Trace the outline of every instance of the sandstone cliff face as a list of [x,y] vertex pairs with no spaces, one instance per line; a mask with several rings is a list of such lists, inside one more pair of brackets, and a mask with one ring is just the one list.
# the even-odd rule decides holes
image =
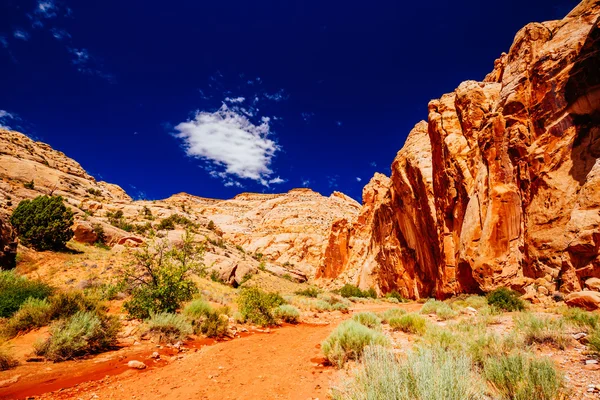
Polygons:
[[[37,142],[18,132],[0,130],[0,211],[8,215],[21,200],[45,194],[61,195],[75,213],[74,240],[93,245],[99,238],[93,227],[98,224],[104,229],[105,243],[118,249],[122,246],[138,246],[146,240],[146,233],[137,229],[149,224],[156,231],[161,220],[177,214],[193,222],[197,227],[200,240],[207,240],[206,265],[217,272],[227,282],[240,282],[246,273],[257,270],[262,260],[266,269],[279,276],[288,275],[298,280],[305,280],[313,275],[322,258],[330,227],[333,221],[342,217],[353,218],[361,206],[354,200],[338,192],[326,197],[309,189],[295,189],[283,194],[265,194],[243,193],[230,200],[208,199],[181,193],[164,200],[150,201],[134,201],[118,186],[94,180],[78,163],[43,143]],[[0,215],[0,256],[14,254],[16,243],[9,224],[3,223]],[[112,226],[106,214],[120,211],[123,215],[122,222],[129,224],[128,231],[122,229],[126,225]],[[180,224],[175,230],[158,232],[172,241],[178,240],[183,231]],[[215,229],[207,229],[211,220],[215,225]],[[257,253],[262,254],[262,259],[257,261]]]
[[437,296],[442,298],[456,293],[487,291],[499,286],[512,286],[519,289],[534,281],[546,291],[578,291],[586,278],[600,276],[600,58],[600,1],[584,1],[562,21],[529,24],[518,33],[509,52],[496,61],[494,70],[483,82],[465,81],[452,93],[430,102],[428,122],[417,124],[394,161],[390,183],[378,176],[365,188],[361,220],[334,223],[319,276],[341,280],[348,279],[365,288],[375,286],[385,292],[396,288],[407,297]]

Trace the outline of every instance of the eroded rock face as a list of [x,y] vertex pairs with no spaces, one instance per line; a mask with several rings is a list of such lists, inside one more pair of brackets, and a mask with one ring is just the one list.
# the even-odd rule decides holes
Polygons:
[[15,231],[12,227],[6,214],[0,213],[0,270],[5,269],[12,269],[16,267],[17,241],[17,236]]
[[394,289],[409,297],[437,296],[444,297],[463,292],[484,292],[500,286],[517,286],[542,278],[563,292],[579,291],[587,278],[600,276],[600,71],[600,2],[584,1],[562,21],[529,24],[518,33],[510,50],[496,61],[494,70],[483,82],[465,81],[455,91],[429,103],[428,123],[415,126],[392,166],[391,182],[377,189],[371,184],[365,188],[361,220],[334,224],[319,277],[353,281],[363,287],[375,286],[384,292]]

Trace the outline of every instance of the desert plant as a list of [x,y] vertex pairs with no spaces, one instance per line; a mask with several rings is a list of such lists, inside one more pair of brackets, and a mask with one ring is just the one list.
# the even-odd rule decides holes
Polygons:
[[18,311],[22,304],[29,298],[42,299],[46,298],[52,294],[53,288],[47,284],[40,281],[30,280],[25,277],[19,275],[13,271],[0,271],[0,318],[8,318]]
[[590,351],[591,351],[596,354],[600,354],[600,330],[598,329],[594,329],[587,337],[587,345]]
[[564,390],[564,378],[556,369],[552,362],[547,359],[537,359],[527,355],[516,354],[503,355],[487,359],[484,364],[484,376],[499,395],[501,399],[512,400],[555,400],[566,398],[566,394]]
[[599,327],[600,317],[598,314],[586,311],[579,308],[569,308],[563,313],[563,317],[566,322],[570,324],[587,330],[591,330],[595,329]]
[[570,342],[570,338],[566,335],[564,330],[563,321],[559,319],[554,319],[547,317],[538,317],[532,314],[526,313],[516,317],[516,327],[523,332],[524,339],[527,344],[539,343],[540,344],[544,343],[553,345],[563,350]]
[[220,338],[226,336],[228,331],[228,319],[221,314],[217,312],[209,312],[205,319],[202,322],[200,326],[200,332],[206,336],[210,338]]
[[120,323],[116,318],[105,314],[90,312],[79,312],[67,319],[56,322],[50,328],[50,337],[43,342],[36,344],[35,349],[37,354],[44,356],[53,361],[62,361],[89,354],[97,353],[108,349],[112,347],[116,344],[117,334],[120,328]]
[[4,351],[5,350],[0,349],[0,371],[3,371],[11,369],[15,367],[19,364],[17,360],[11,355]]
[[189,229],[195,228],[196,226],[192,221],[185,217],[181,215],[177,214],[173,214],[168,217],[160,221],[157,227],[158,230],[174,230],[176,227],[176,225],[181,225]]
[[368,297],[373,298],[377,298],[377,294],[373,288],[367,289],[369,290],[364,291],[357,287],[353,285],[349,284],[345,284],[340,290],[340,295],[347,298],[352,297],[366,298]]
[[514,311],[522,311],[526,308],[524,302],[520,298],[518,293],[507,288],[502,287],[489,292],[486,297],[488,304],[501,310],[509,312]]
[[243,288],[237,300],[238,306],[238,310],[241,314],[244,320],[261,326],[276,325],[276,319],[273,313],[275,307],[277,307],[285,303],[285,301],[278,293],[267,293],[255,287]]
[[190,300],[197,291],[197,287],[191,277],[193,273],[200,275],[205,275],[205,267],[202,262],[204,249],[201,245],[196,245],[193,240],[193,236],[190,231],[186,230],[181,243],[171,248],[167,241],[155,241],[142,247],[141,251],[133,253],[133,262],[121,272],[122,284],[131,291],[132,298],[125,303],[124,307],[131,316],[143,319],[149,317],[151,313],[164,312],[175,312],[183,302]]
[[416,334],[424,334],[427,328],[427,322],[425,318],[417,314],[411,313],[395,317],[389,318],[389,324],[392,329],[396,330],[400,330],[404,332]]
[[443,302],[431,299],[427,301],[422,307],[420,311],[421,314],[436,314],[440,319],[445,320],[450,319],[455,317],[459,314],[452,309],[449,305]]
[[144,332],[149,334],[158,338],[159,342],[173,342],[184,339],[193,332],[191,324],[182,316],[178,314],[166,312],[160,312],[158,313],[152,313],[149,318],[145,321],[145,325]]
[[276,308],[274,312],[275,317],[280,319],[285,322],[290,323],[298,323],[300,315],[299,310],[295,307],[291,305],[284,304]]
[[397,359],[391,350],[378,346],[370,346],[365,349],[362,364],[351,382],[347,383],[345,387],[333,390],[332,397],[336,400],[381,399],[408,400],[475,400],[484,399],[485,386],[482,380],[472,366],[468,357],[429,349],[410,353],[406,359]]
[[353,315],[352,320],[353,320],[369,328],[379,328],[381,324],[381,320],[379,318],[375,313],[371,312],[362,312]]
[[50,297],[49,300],[50,306],[49,315],[51,320],[69,317],[80,311],[90,311],[103,310],[99,300],[90,296],[86,296],[84,292],[76,290],[58,292]]
[[189,304],[184,308],[184,314],[190,318],[196,320],[203,318],[210,314],[213,310],[209,303],[201,299],[195,299]]
[[385,323],[389,323],[389,320],[394,317],[399,317],[407,313],[406,312],[405,310],[400,308],[393,308],[385,311],[379,314],[379,318],[380,317],[382,322]]
[[403,297],[397,290],[393,290],[385,295],[385,298],[391,299],[395,299],[400,303],[409,301]]
[[35,185],[34,180],[30,180],[32,181],[26,182],[22,185],[25,187],[25,188],[33,190],[35,187]]
[[385,335],[370,329],[363,325],[353,320],[349,320],[341,323],[320,346],[324,354],[331,363],[336,365],[340,368],[349,360],[355,360],[360,359],[366,346],[373,345],[389,346],[389,340]]
[[8,338],[12,338],[18,334],[47,325],[50,320],[50,311],[51,307],[49,302],[45,299],[29,298],[22,304],[20,308],[7,322],[2,330],[2,335]]
[[59,250],[64,249],[67,242],[72,238],[74,233],[71,228],[73,224],[73,212],[66,207],[63,202],[63,198],[59,196],[39,196],[32,200],[22,200],[14,211],[10,219],[11,223],[17,231],[19,237],[23,244],[30,246],[37,250]]

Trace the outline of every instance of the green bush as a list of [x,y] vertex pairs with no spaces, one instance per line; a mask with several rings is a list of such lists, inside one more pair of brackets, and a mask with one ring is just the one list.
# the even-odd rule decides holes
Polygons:
[[209,312],[205,319],[202,322],[200,326],[200,332],[206,336],[210,338],[220,338],[226,336],[228,332],[228,319],[221,314],[217,312]]
[[5,350],[0,349],[0,371],[3,371],[11,369],[15,367],[19,364],[17,360],[9,354],[4,351]]
[[365,349],[362,364],[351,382],[341,389],[334,389],[332,396],[334,400],[382,399],[409,400],[479,400],[485,398],[485,385],[472,366],[468,357],[439,351],[425,350],[409,353],[408,358],[397,359],[392,351],[379,346],[370,346]]
[[63,203],[63,198],[59,196],[39,196],[32,200],[23,200],[14,211],[10,219],[11,223],[16,230],[23,244],[30,246],[38,250],[59,250],[64,249],[67,242],[72,238],[74,233],[71,228],[73,224],[73,212],[68,209]]
[[386,298],[391,299],[395,299],[401,303],[409,301],[403,297],[398,291],[394,290],[385,295]]
[[563,313],[563,317],[566,322],[572,325],[576,326],[580,328],[591,330],[598,328],[600,320],[600,315],[592,312],[585,311],[579,308],[569,308]]
[[188,229],[182,239],[182,243],[170,249],[168,241],[153,242],[142,247],[141,251],[133,253],[134,260],[132,264],[121,272],[123,286],[131,292],[132,298],[123,304],[125,309],[132,317],[143,319],[148,318],[151,313],[164,312],[172,313],[181,307],[182,303],[191,299],[198,289],[191,277],[193,273],[200,275],[205,275],[205,267],[202,262],[204,251],[203,246],[194,244],[192,235]]
[[144,332],[149,334],[158,338],[159,342],[173,342],[184,339],[193,332],[192,325],[182,316],[178,314],[165,312],[151,314],[150,318],[145,321],[145,327]]
[[353,320],[369,328],[379,328],[381,324],[381,320],[379,318],[375,313],[371,312],[362,312],[353,315],[352,320]]
[[90,312],[79,312],[67,319],[56,322],[50,328],[50,336],[46,341],[36,344],[36,354],[43,356],[53,361],[62,361],[89,354],[101,352],[109,349],[115,345],[117,341],[117,334],[120,328],[120,323],[116,318],[105,314]]
[[591,351],[597,354],[600,354],[600,330],[598,329],[594,329],[587,337],[587,345],[590,350]]
[[524,302],[520,298],[518,293],[507,288],[501,287],[487,294],[487,301],[489,305],[497,308],[501,310],[509,312],[514,311],[522,311],[526,308]]
[[299,290],[294,293],[297,295],[303,296],[307,297],[316,298],[321,292],[318,288],[312,287],[310,287],[310,288]]
[[570,339],[565,333],[563,321],[559,319],[553,319],[546,317],[538,317],[532,314],[525,313],[527,314],[519,315],[516,319],[516,326],[524,335],[524,339],[527,344],[539,343],[540,344],[551,344],[563,350],[569,343]]
[[566,398],[566,394],[564,390],[564,378],[556,369],[552,362],[547,359],[538,359],[522,354],[510,354],[486,359],[484,365],[484,376],[498,393],[501,399],[512,400],[555,400]]
[[173,214],[168,217],[160,221],[157,227],[158,230],[174,230],[176,227],[176,225],[180,225],[188,229],[197,227],[192,221],[185,217],[181,215],[177,214]]
[[261,326],[268,326],[275,325],[277,322],[273,312],[275,307],[277,307],[285,303],[285,301],[278,293],[267,293],[255,287],[242,289],[237,301],[238,305],[238,310],[244,320]]
[[393,308],[385,311],[379,314],[379,316],[381,319],[383,323],[389,323],[389,320],[394,317],[399,317],[407,313],[406,312],[405,310],[400,308]]
[[376,292],[373,288],[367,289],[369,290],[364,291],[357,287],[353,285],[349,284],[345,284],[340,290],[340,295],[346,298],[352,297],[367,298],[377,298]]
[[49,302],[45,299],[29,298],[22,304],[20,308],[6,323],[2,330],[2,335],[7,338],[11,338],[20,333],[26,332],[46,325],[50,322],[50,311],[51,307]]
[[369,345],[373,345],[390,346],[389,340],[385,335],[370,329],[363,325],[353,320],[349,320],[341,323],[322,344],[321,348],[324,354],[331,363],[336,365],[340,368],[349,360],[358,360],[362,355],[365,347]]
[[284,321],[288,323],[298,323],[300,315],[299,310],[295,307],[291,305],[284,304],[276,308],[274,312],[275,317]]
[[452,309],[449,305],[443,302],[431,299],[427,301],[422,307],[420,311],[421,314],[436,314],[440,319],[445,320],[450,319],[455,317],[459,314]]
[[394,330],[400,330],[404,332],[423,335],[427,328],[427,322],[425,318],[417,314],[410,313],[412,314],[407,314],[396,317],[389,318],[389,323],[390,327]]
[[104,311],[98,300],[86,295],[81,291],[73,290],[69,291],[65,291],[56,293],[49,298],[50,306],[50,311],[49,315],[52,320],[69,317],[81,311],[93,311],[100,310]]
[[197,320],[207,316],[212,312],[213,312],[212,308],[209,303],[201,299],[194,300],[184,308],[184,314],[193,320]]
[[0,271],[0,318],[8,318],[18,311],[22,304],[29,298],[42,299],[46,298],[52,294],[53,288],[47,284],[40,281],[31,280],[17,274],[13,271]]

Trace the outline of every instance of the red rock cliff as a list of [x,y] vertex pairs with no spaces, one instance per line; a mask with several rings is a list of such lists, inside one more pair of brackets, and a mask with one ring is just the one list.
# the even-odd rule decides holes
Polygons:
[[533,282],[549,291],[560,290],[565,292],[580,290],[584,279],[600,276],[600,54],[600,1],[584,1],[563,20],[529,24],[519,31],[509,52],[496,60],[494,70],[481,82],[468,81],[461,84],[455,91],[429,103],[428,121],[417,124],[393,162],[391,180],[378,173],[364,189],[362,210],[357,219],[335,221],[318,276],[334,283],[349,281],[366,288],[373,286],[384,292],[397,289],[405,296],[415,298],[429,296],[445,297],[457,293],[487,291],[499,286],[521,287]]

